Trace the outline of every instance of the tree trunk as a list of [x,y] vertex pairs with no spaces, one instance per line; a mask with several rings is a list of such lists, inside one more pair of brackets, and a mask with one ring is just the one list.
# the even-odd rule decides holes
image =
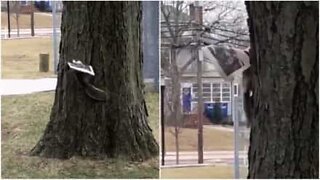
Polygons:
[[176,153],[176,164],[179,164],[179,129],[177,128],[179,128],[176,124],[175,127],[175,132],[174,130],[175,139]]
[[30,26],[31,30],[31,36],[34,36],[35,35],[34,28],[34,1],[33,3],[32,1],[30,7],[31,5],[30,19],[31,17],[30,22],[31,28]]
[[181,98],[180,100],[181,93],[180,74],[178,69],[177,60],[177,51],[174,47],[171,50],[171,64],[172,66],[170,70],[171,74],[171,81],[172,87],[171,91],[172,103],[172,111],[170,117],[171,123],[173,120],[174,128],[174,132],[176,152],[176,164],[179,164],[179,134],[181,129],[179,129],[183,126],[183,122],[181,112]]
[[[20,29],[19,20],[20,12],[17,12],[16,15],[16,19],[17,33],[17,37],[20,37]],[[17,11],[19,11],[18,9]]]
[[[147,111],[144,98],[142,72],[142,52],[140,23],[141,19],[141,2],[85,2],[64,2],[64,8],[62,18],[60,53],[60,59],[58,67],[58,80],[55,99],[50,119],[43,136],[31,152],[31,154],[51,158],[69,158],[74,155],[101,157],[123,157],[130,160],[144,160],[158,154],[158,147],[147,121]],[[72,70],[68,67],[67,62],[71,62],[74,58],[92,66],[95,72],[93,84],[106,91],[110,98],[106,98],[105,102],[92,99],[84,92],[84,86],[80,83]]]
[[319,142],[318,135],[319,131],[318,88],[318,62],[319,56],[318,47],[318,2],[246,2],[249,15],[249,25],[250,29],[252,56],[251,63],[253,74],[252,80],[255,87],[253,90],[254,104],[254,119],[252,123],[251,131],[249,155],[249,178],[318,178],[319,166]]

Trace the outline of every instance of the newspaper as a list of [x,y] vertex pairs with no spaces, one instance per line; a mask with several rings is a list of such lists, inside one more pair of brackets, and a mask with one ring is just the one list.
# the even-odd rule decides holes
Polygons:
[[241,73],[245,70],[250,67],[250,60],[248,54],[244,51],[248,51],[248,49],[244,50],[225,46],[220,46],[210,45],[202,48],[203,54],[206,61],[207,62],[214,64],[215,67],[218,72],[225,80],[229,80],[233,79],[235,75]]
[[73,60],[72,62],[68,62],[68,64],[70,68],[78,71],[81,72],[89,74],[93,76],[95,76],[95,74],[93,70],[92,66],[83,64],[81,61]]

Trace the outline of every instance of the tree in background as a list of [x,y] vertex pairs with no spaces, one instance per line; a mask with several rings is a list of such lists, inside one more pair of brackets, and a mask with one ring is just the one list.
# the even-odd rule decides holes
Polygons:
[[246,2],[247,9],[249,16],[249,23],[251,43],[251,63],[253,91],[253,116],[250,139],[249,160],[249,171],[248,178],[319,178],[319,111],[318,107],[319,103],[319,41],[319,17],[318,2],[252,2]]
[[20,35],[20,25],[19,20],[20,16],[21,6],[20,1],[11,1],[8,3],[12,4],[10,6],[10,12],[13,12],[14,14],[13,16],[16,22],[17,33],[17,37],[21,36]]
[[[64,9],[62,17],[60,52],[60,59],[58,69],[58,79],[54,101],[49,122],[42,137],[32,150],[31,154],[45,157],[66,159],[74,155],[100,157],[123,157],[130,160],[141,161],[158,155],[158,146],[147,120],[147,111],[145,103],[143,88],[142,68],[141,19],[141,2],[82,2],[64,2]],[[70,69],[68,65],[73,59],[78,60],[93,67],[95,74],[94,78],[89,78]]]

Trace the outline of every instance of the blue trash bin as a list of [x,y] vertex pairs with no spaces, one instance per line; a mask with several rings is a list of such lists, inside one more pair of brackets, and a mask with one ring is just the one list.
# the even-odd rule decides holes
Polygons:
[[221,103],[222,118],[225,120],[228,116],[228,103]]
[[[212,122],[214,122],[215,119],[214,114],[214,110],[216,103],[211,102],[209,103],[204,103],[204,115]],[[228,116],[228,103],[218,103],[220,104],[222,120],[226,120]]]
[[213,117],[213,103],[204,103],[204,114],[212,123]]

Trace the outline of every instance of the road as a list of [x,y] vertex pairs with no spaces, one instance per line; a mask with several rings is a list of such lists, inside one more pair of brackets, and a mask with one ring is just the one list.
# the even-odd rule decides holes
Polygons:
[[[10,39],[23,38],[28,38],[32,37],[31,34],[31,29],[20,29],[20,35],[21,36],[17,37],[17,29],[12,29],[10,35],[11,33],[11,37]],[[35,29],[35,36],[38,37],[48,37],[52,36],[53,30],[53,28],[39,28]],[[1,39],[8,39],[8,30],[6,29],[1,29]],[[56,28],[56,31],[59,36],[60,33],[60,28]]]
[[[221,164],[232,165],[234,162],[234,151],[207,151],[205,152],[204,153],[204,164]],[[198,164],[198,156],[197,152],[193,152],[189,151],[190,152],[180,152],[179,155],[179,165],[194,165]],[[176,159],[175,152],[166,152],[165,161],[165,166],[175,166],[176,164]],[[240,164],[245,165],[247,165],[247,152],[245,151],[240,151],[239,154],[239,160]]]

